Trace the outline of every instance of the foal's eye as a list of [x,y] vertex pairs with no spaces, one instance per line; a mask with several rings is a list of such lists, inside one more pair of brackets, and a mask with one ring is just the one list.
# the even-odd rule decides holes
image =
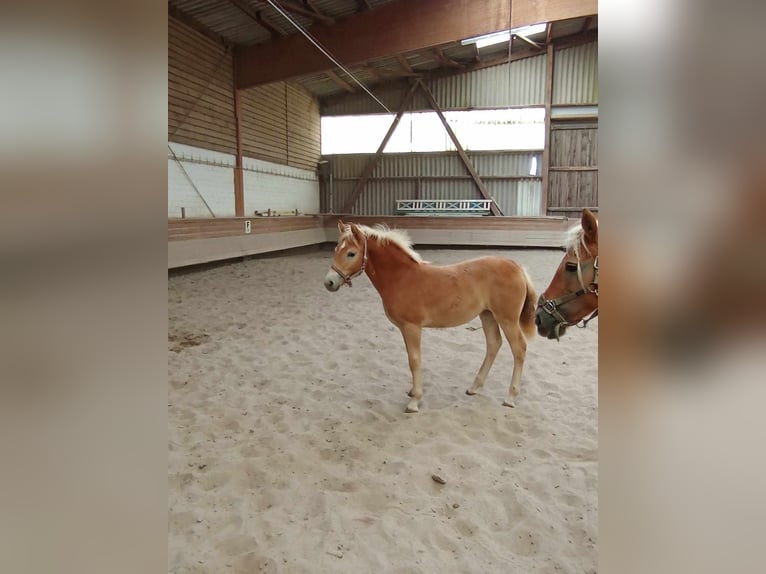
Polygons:
[[573,262],[567,262],[565,265],[565,269],[568,271],[573,272],[577,271],[577,264]]
[[355,252],[351,251],[350,250],[347,254],[347,257],[351,258],[355,256],[356,254]]

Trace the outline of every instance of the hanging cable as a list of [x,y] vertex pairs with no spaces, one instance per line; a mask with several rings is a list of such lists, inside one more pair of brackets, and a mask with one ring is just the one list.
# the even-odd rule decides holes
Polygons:
[[394,113],[379,99],[359,80],[347,69],[326,49],[298,22],[283,9],[278,3],[273,0],[265,0],[305,37],[324,55],[346,74],[358,85],[376,102],[388,113]]
[[507,104],[510,108],[511,102],[512,71],[511,68],[512,44],[513,40],[512,15],[513,1],[509,0],[509,34],[508,57],[508,99]]

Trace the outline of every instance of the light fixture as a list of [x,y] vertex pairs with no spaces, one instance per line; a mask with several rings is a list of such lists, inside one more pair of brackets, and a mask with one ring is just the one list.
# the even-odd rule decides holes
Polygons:
[[546,23],[520,27],[492,33],[470,38],[461,41],[462,45],[476,44],[477,49],[492,45],[509,41],[511,34],[517,35],[522,35],[526,37],[542,32],[546,29]]

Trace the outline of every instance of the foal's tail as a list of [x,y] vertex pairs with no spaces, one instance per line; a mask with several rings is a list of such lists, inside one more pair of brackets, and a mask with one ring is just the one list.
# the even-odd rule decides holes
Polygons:
[[535,289],[529,276],[524,268],[521,267],[526,283],[526,296],[520,313],[519,322],[522,331],[527,339],[531,338],[536,334],[535,317],[535,307],[537,296]]

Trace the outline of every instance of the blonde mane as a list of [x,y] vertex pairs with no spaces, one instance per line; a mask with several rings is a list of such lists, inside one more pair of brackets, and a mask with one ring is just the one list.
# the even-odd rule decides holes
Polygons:
[[[406,231],[398,229],[391,229],[384,224],[378,224],[374,227],[370,227],[365,225],[357,225],[365,236],[376,240],[382,245],[391,244],[396,246],[406,253],[410,258],[416,262],[420,263],[424,262],[421,256],[412,249],[412,242]],[[345,232],[341,235],[341,239],[352,237],[350,226],[347,226]]]
[[579,260],[581,256],[581,248],[590,255],[590,252],[584,242],[584,230],[581,224],[577,224],[567,232],[567,235],[564,244],[565,249],[569,252],[572,252]]

